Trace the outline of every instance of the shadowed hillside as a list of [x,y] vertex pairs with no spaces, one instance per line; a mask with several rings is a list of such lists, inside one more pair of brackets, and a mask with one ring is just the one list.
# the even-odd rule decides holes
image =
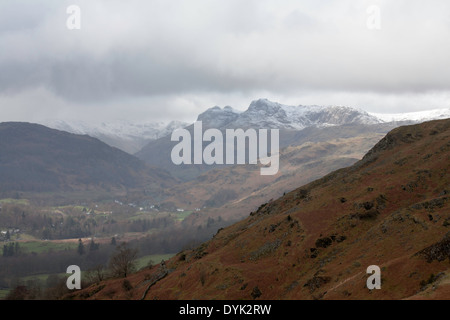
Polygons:
[[87,135],[77,135],[48,128],[38,124],[8,122],[0,124],[0,192],[4,194],[14,191],[45,192],[57,191],[100,190],[111,191],[124,190],[130,188],[142,188],[148,185],[154,184],[162,187],[171,185],[174,181],[166,171],[151,168],[135,157],[123,152]]

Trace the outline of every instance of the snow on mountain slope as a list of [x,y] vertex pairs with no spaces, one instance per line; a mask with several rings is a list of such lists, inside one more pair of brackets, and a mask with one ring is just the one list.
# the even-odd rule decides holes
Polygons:
[[85,134],[97,138],[110,145],[118,148],[129,153],[134,153],[138,151],[151,140],[154,140],[170,134],[175,129],[187,126],[187,122],[173,121],[167,124],[163,122],[143,123],[135,123],[124,121],[93,123],[73,120],[69,121],[50,119],[40,123],[51,128],[77,134]]
[[271,128],[300,130],[312,126],[329,126],[353,123],[364,124],[371,124],[380,123],[380,120],[362,110],[347,107],[333,106],[295,106],[285,105],[265,99],[260,99],[252,102],[247,110],[243,112],[237,111],[227,106],[223,109],[216,107],[207,110],[198,117],[198,121],[202,121],[206,126],[220,128]]
[[139,137],[147,139],[155,139],[159,138],[175,128],[183,127],[188,124],[177,121],[173,121],[168,124],[163,122],[143,123],[135,123],[124,121],[93,123],[89,123],[81,121],[76,121],[48,120],[42,124],[53,128],[79,134],[106,135],[132,139],[139,136]]
[[385,114],[377,113],[368,113],[371,115],[385,122],[411,121],[416,122],[422,122],[432,120],[436,120],[450,118],[450,108],[445,109],[436,109],[424,111],[415,112],[407,113]]
[[241,111],[236,110],[229,106],[227,106],[222,109],[217,106],[209,109],[202,113],[198,116],[197,121],[202,121],[204,125],[208,126],[212,128],[222,128],[239,118]]

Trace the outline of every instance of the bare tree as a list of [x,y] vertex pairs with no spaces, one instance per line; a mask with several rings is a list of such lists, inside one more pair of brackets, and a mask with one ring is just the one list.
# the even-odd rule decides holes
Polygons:
[[124,241],[123,243],[116,247],[115,254],[111,258],[109,263],[109,267],[111,271],[113,276],[118,277],[122,277],[126,278],[128,274],[132,273],[136,269],[135,262],[137,255],[137,249],[130,248]]
[[88,283],[98,283],[104,280],[106,276],[105,275],[105,269],[103,265],[101,264],[99,264],[88,270],[87,279]]

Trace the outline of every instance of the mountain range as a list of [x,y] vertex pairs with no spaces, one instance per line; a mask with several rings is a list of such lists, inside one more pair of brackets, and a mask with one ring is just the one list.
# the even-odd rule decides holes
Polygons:
[[[197,121],[202,121],[205,128],[231,129],[238,128],[272,128],[290,130],[301,130],[312,126],[316,127],[337,126],[347,124],[361,124],[365,125],[397,122],[401,124],[410,123],[417,123],[432,120],[450,118],[450,109],[436,109],[427,111],[393,114],[371,113],[356,108],[341,106],[311,106],[299,105],[295,106],[282,104],[264,99],[252,101],[246,111],[236,110],[229,106],[223,108],[216,106],[206,110],[197,117]],[[80,121],[68,121],[49,119],[40,123],[51,128],[78,134],[87,134],[131,154],[137,153],[143,149],[141,153],[146,153],[145,149],[151,149],[154,141],[169,135],[174,129],[188,127],[189,123],[178,121],[172,121],[168,123],[160,122],[137,123],[122,121],[91,123]]]
[[[368,131],[379,134],[385,134],[392,128],[401,124],[397,122],[387,123],[373,116],[362,110],[347,107],[333,106],[326,107],[318,106],[290,106],[272,102],[266,99],[260,99],[252,102],[245,112],[238,111],[228,106],[221,108],[216,106],[205,111],[198,116],[197,121],[202,121],[203,129],[216,128],[223,132],[227,129],[235,129],[240,128],[244,129],[253,128],[280,129],[280,148],[291,146],[298,146],[300,142],[312,142],[317,141],[317,135],[322,135],[319,140],[324,141],[339,138],[345,138],[358,135]],[[184,181],[189,181],[210,170],[227,166],[225,165],[174,165],[169,159],[176,142],[172,142],[170,135],[151,141],[134,155],[151,165],[163,168],[171,172],[175,177]],[[193,125],[188,125],[186,129],[193,133]],[[367,149],[357,151],[367,152]],[[329,128],[331,130],[321,130]]]
[[[254,209],[260,202],[281,196],[283,192],[293,189],[299,183],[305,184],[334,170],[355,163],[384,135],[397,126],[418,121],[426,117],[444,117],[449,110],[443,109],[426,114],[412,113],[394,117],[395,122],[354,108],[334,106],[289,106],[263,99],[259,99],[252,102],[246,111],[238,111],[228,106],[223,108],[213,107],[198,115],[197,120],[203,122],[204,129],[213,127],[222,130],[229,128],[273,128],[280,129],[281,166],[279,174],[271,177],[261,177],[255,166],[199,165],[174,165],[170,160],[170,154],[175,142],[170,141],[170,134],[174,128],[184,127],[192,132],[192,126],[182,122],[137,124],[130,124],[126,122],[104,123],[94,126],[81,122],[47,121],[49,125],[80,134],[90,134],[105,142],[114,141],[109,145],[120,145],[136,150],[138,145],[147,144],[135,155],[142,161],[164,176],[170,175],[175,178],[168,178],[161,191],[148,194],[152,201],[159,201],[168,208],[176,207],[190,209],[203,208],[202,215],[192,215],[185,221],[198,224],[209,217],[220,217],[233,220],[242,218],[245,212]],[[153,179],[153,189],[157,189],[160,179]],[[51,162],[47,162],[47,172],[53,171]],[[61,150],[62,154],[67,154],[67,150]],[[175,183],[176,178],[182,180]]]
[[[393,122],[357,109],[334,106],[290,106],[272,102],[266,99],[260,99],[252,102],[246,111],[239,111],[229,107],[213,107],[200,114],[196,120],[203,122],[204,128],[213,127],[222,130],[229,128],[280,128],[281,165],[279,175],[264,178],[258,175],[256,166],[242,166],[174,165],[170,160],[170,153],[175,143],[170,140],[170,133],[176,128],[185,127],[192,132],[192,125],[175,121],[168,123],[130,124],[124,121],[93,126],[82,122],[46,121],[51,125],[65,130],[53,130],[42,126],[23,123],[2,123],[1,167],[3,192],[20,191],[85,190],[93,187],[106,189],[129,188],[146,186],[154,191],[146,194],[154,201],[160,201],[169,207],[202,208],[209,213],[201,216],[217,216],[240,219],[245,211],[253,209],[261,201],[280,196],[298,183],[307,183],[336,169],[355,163],[373,144],[394,127],[428,117],[444,117],[448,109],[443,109],[428,113],[396,115]],[[138,148],[136,144],[139,139],[141,145],[146,144],[134,157],[104,143],[110,141],[110,145],[121,144],[130,150]],[[199,220],[195,214],[187,220]],[[98,138],[89,138],[88,133]]]

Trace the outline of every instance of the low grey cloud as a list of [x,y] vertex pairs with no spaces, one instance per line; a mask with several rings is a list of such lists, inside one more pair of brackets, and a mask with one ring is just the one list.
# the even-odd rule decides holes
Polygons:
[[[234,0],[167,0],[95,1],[7,0],[0,3],[0,120],[43,117],[55,115],[80,118],[100,116],[161,119],[174,117],[188,118],[214,105],[232,105],[237,108],[245,108],[251,100],[262,97],[277,99],[282,103],[349,104],[372,111],[413,111],[436,107],[448,107],[450,72],[447,60],[450,55],[450,2],[443,0],[422,1],[350,0],[331,1],[259,0],[240,1]],[[68,30],[66,26],[66,7],[75,3],[81,8],[81,30]],[[377,5],[380,9],[381,30],[369,30],[366,25],[369,5]],[[33,112],[37,104],[42,113]]]

